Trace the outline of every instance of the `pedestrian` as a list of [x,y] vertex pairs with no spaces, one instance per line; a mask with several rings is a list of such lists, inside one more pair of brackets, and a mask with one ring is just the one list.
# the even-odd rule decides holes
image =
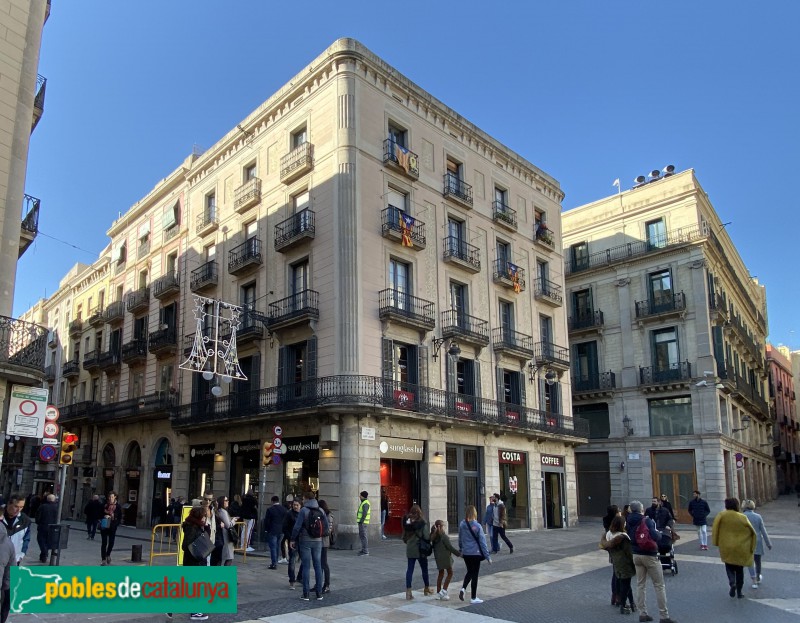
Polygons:
[[361,549],[358,555],[369,555],[368,542],[368,537],[367,533],[370,520],[370,504],[367,491],[362,491],[360,494],[360,501],[357,513],[357,519],[360,543],[361,543]]
[[444,522],[441,520],[436,520],[433,526],[430,539],[433,546],[433,551],[438,571],[436,592],[440,600],[450,600],[448,589],[453,576],[453,562],[452,555],[460,557],[462,553],[452,545],[448,535],[444,528]]
[[614,573],[617,579],[616,584],[616,603],[612,600],[612,605],[619,605],[621,614],[629,614],[636,611],[631,584],[632,577],[636,575],[636,568],[634,562],[631,538],[625,531],[625,521],[620,514],[616,514],[611,521],[609,528],[601,541],[601,545],[608,551],[612,561]]
[[40,550],[39,562],[46,564],[49,550],[54,548],[50,538],[50,526],[58,523],[58,508],[55,495],[51,493],[46,496],[44,504],[40,504],[36,519],[37,527],[37,540]]
[[493,495],[489,497],[489,502],[486,508],[483,519],[483,525],[489,538],[492,539],[493,537],[493,522],[495,506],[495,499]]
[[667,495],[662,493],[660,496],[660,503],[662,507],[668,511],[672,520],[676,522],[676,516],[675,518],[674,510],[669,500]]
[[649,518],[656,522],[657,515],[659,508],[659,500],[657,497],[653,497],[651,501],[651,506],[646,509],[644,513],[644,516]]
[[[406,599],[413,600],[412,585],[414,568],[418,562],[421,569],[424,586],[424,596],[435,594],[430,586],[428,568],[428,556],[430,552],[426,553],[426,547],[430,545],[430,531],[421,509],[418,505],[414,503],[402,520],[403,530],[402,540],[406,545],[407,568],[406,573]],[[420,543],[424,540],[428,543]]]
[[[199,506],[193,506],[182,525],[183,535],[182,547],[183,555],[183,566],[204,566],[208,563],[206,558],[196,558],[192,555],[190,545],[204,533],[210,534],[210,527],[207,523],[207,507]],[[200,621],[208,619],[208,615],[201,613],[194,613],[190,615],[190,621]]]
[[331,575],[328,560],[328,551],[331,545],[335,543],[336,535],[335,519],[325,500],[319,500],[318,504],[325,514],[327,518],[329,526],[329,530],[327,534],[323,535],[322,540],[322,548],[321,561],[324,577],[322,592],[324,594],[330,592],[330,583]]
[[[203,497],[197,500],[197,505],[201,506],[206,512],[206,524],[210,531],[210,538],[215,547],[207,558],[207,565],[212,566],[220,566],[222,549],[223,544],[221,532],[217,531],[216,510],[216,504],[208,499],[208,491]],[[213,501],[213,492],[211,495]],[[193,506],[195,505],[193,500]]]
[[97,526],[103,514],[103,505],[100,501],[99,496],[95,494],[85,506],[84,509],[85,520],[87,528],[87,540],[94,540],[95,536],[96,536]]
[[111,565],[111,555],[115,542],[116,531],[122,520],[122,511],[121,506],[117,501],[117,495],[115,491],[110,491],[107,495],[107,501],[104,508],[100,526],[101,532],[101,566]]
[[[602,519],[604,531],[604,535],[609,531],[613,519],[620,514],[617,505],[611,505],[607,507],[607,513]],[[617,578],[615,569],[613,566],[613,559],[609,551],[609,561],[612,565],[611,588],[611,605],[615,606],[619,605],[618,601]]]
[[381,539],[385,541],[388,537],[385,534],[385,524],[388,517],[389,509],[389,501],[386,489],[386,487],[381,487],[381,514],[380,519],[381,523],[380,528]]
[[495,554],[499,553],[499,539],[501,538],[509,548],[511,555],[514,551],[513,545],[506,535],[505,531],[507,524],[507,512],[505,504],[501,498],[499,493],[494,493],[495,507],[493,515],[492,553]]
[[220,554],[220,564],[223,566],[229,566],[233,565],[235,541],[230,538],[230,529],[234,527],[239,518],[231,517],[228,512],[229,502],[228,496],[220,496],[217,500],[216,523],[217,533],[222,535],[222,546]]
[[[280,546],[281,552],[281,557],[278,561],[278,564],[288,564],[289,560],[289,546],[288,548],[289,540],[282,533]],[[293,494],[288,494],[283,505],[287,512],[291,510],[292,508],[294,498]]]
[[245,529],[245,535],[241,545],[247,552],[251,552],[255,551],[251,544],[253,531],[258,514],[258,501],[251,489],[244,497],[241,507],[241,511],[238,516],[246,522]]
[[721,560],[725,565],[725,569],[729,585],[729,596],[743,598],[742,590],[744,579],[744,567],[751,567],[754,563],[754,554],[757,543],[757,534],[745,515],[740,512],[739,500],[735,498],[725,498],[725,510],[717,514],[714,520],[712,528],[712,544],[718,547]]
[[754,554],[754,565],[748,568],[751,580],[751,588],[757,589],[762,580],[761,565],[761,559],[764,554],[764,545],[766,544],[768,549],[772,549],[771,541],[764,525],[763,519],[761,515],[755,512],[756,505],[753,500],[746,500],[743,504],[744,510],[744,514],[748,519],[756,532],[757,538],[756,548]]
[[[292,502],[292,508],[287,513],[284,518],[283,527],[283,532],[287,542],[291,544],[288,548],[288,560],[287,558],[288,570],[289,588],[294,591],[297,578],[296,571],[296,564],[299,557],[299,550],[295,547],[291,547],[292,532],[301,508],[300,500],[297,499]],[[300,571],[301,576],[303,569],[301,565]]]
[[[312,565],[315,573],[315,590],[317,602],[322,600],[323,577],[321,561],[322,551],[322,536],[330,530],[326,515],[320,508],[313,491],[308,491],[303,494],[304,502],[303,507],[299,512],[292,531],[290,546],[298,548],[300,553],[303,592],[301,599],[305,601],[310,601],[310,576]],[[320,519],[322,523],[322,528],[318,537],[313,528]]]
[[0,594],[0,611],[3,613],[2,620],[4,623],[10,611],[10,579],[11,567],[14,566],[16,556],[13,545],[7,534],[6,529],[4,524],[0,523],[0,573],[2,573],[2,582]]
[[644,522],[643,528],[649,535],[655,545],[659,542],[661,536],[656,529],[653,520],[643,515],[643,506],[640,501],[636,500],[630,502],[631,513],[628,517],[626,530],[631,542],[637,582],[636,607],[639,611],[639,620],[643,622],[654,620],[647,614],[646,595],[646,588],[647,578],[651,580],[655,591],[660,617],[660,623],[676,623],[669,616],[662,568],[658,554],[657,546],[651,551],[642,549],[637,542],[636,535],[637,528]]
[[235,494],[232,501],[230,503],[229,509],[229,513],[231,513],[235,516],[241,517],[242,503],[242,499],[239,494]]
[[[31,520],[27,514],[23,512],[25,501],[24,497],[18,493],[12,493],[9,497],[4,510],[0,523],[4,524],[9,538],[15,550],[15,561],[16,565],[20,565],[26,554],[29,546]],[[3,604],[9,604],[9,601],[4,600]]]
[[688,507],[688,513],[692,516],[693,524],[697,529],[701,550],[708,550],[707,518],[710,513],[710,508],[707,502],[701,498],[701,494],[699,490],[694,490],[694,499],[689,502]]
[[280,504],[280,499],[277,495],[273,495],[271,499],[272,504],[267,510],[263,522],[263,528],[270,552],[271,562],[268,569],[277,569],[279,546],[283,533],[283,521],[288,511],[284,506]]
[[483,531],[477,521],[477,511],[474,505],[468,505],[465,511],[465,519],[459,523],[459,549],[465,562],[467,571],[461,588],[459,592],[459,599],[464,602],[466,587],[471,584],[471,604],[477,604],[484,603],[477,595],[477,587],[481,561],[486,560],[491,565],[492,561]]

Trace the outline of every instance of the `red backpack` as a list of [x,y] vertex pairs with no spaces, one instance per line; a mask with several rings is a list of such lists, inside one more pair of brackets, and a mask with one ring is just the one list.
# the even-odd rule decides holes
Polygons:
[[637,546],[640,551],[650,553],[654,553],[658,551],[658,547],[656,543],[651,537],[649,528],[647,525],[645,516],[635,529],[635,541]]

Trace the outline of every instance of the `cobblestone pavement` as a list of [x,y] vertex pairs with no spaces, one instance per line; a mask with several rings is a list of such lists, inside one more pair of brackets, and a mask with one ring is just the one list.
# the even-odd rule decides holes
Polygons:
[[[602,529],[599,519],[582,522],[579,527],[561,530],[509,533],[515,547],[515,554],[501,553],[490,566],[483,562],[478,593],[485,603],[478,605],[458,601],[458,589],[465,573],[462,561],[456,561],[450,602],[423,596],[419,568],[415,573],[415,599],[407,602],[404,595],[405,547],[398,539],[370,544],[371,556],[359,557],[355,551],[332,550],[328,555],[332,571],[332,592],[321,602],[300,602],[300,590],[289,590],[286,565],[268,571],[268,559],[261,551],[236,560],[239,577],[239,608],[238,613],[210,615],[209,622],[230,623],[254,621],[304,623],[338,620],[359,623],[449,622],[470,623],[497,621],[571,623],[617,621],[638,622],[637,614],[624,616],[610,606],[610,567],[606,554],[596,548]],[[682,623],[705,620],[712,614],[726,623],[757,619],[770,623],[799,622],[800,598],[794,598],[800,574],[800,534],[797,529],[800,512],[796,498],[785,496],[759,509],[775,546],[763,558],[763,582],[758,589],[750,588],[746,571],[745,599],[730,599],[724,569],[715,547],[701,552],[691,526],[684,526],[676,554],[679,574],[665,576],[670,616]],[[65,620],[110,623],[118,621],[165,622],[164,615],[131,615],[119,613],[100,615],[11,615],[10,622],[37,621],[61,623]],[[77,522],[72,529],[69,549],[64,552],[62,565],[98,564],[100,541],[87,541]],[[130,565],[131,544],[143,545],[145,565],[150,551],[148,531],[120,528],[113,563]],[[658,621],[654,592],[648,584],[648,613]],[[36,559],[35,535],[27,558]],[[175,615],[174,621],[188,621],[188,615]],[[431,578],[435,584],[435,564],[431,561]]]

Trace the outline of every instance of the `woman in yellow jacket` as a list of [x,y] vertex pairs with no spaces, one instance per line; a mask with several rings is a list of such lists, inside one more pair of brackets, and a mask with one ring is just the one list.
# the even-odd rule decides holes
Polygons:
[[712,545],[719,547],[720,557],[724,563],[730,588],[729,597],[743,598],[742,590],[744,579],[744,567],[752,566],[757,540],[756,532],[745,515],[739,512],[739,500],[735,498],[727,498],[725,502],[725,510],[718,514],[713,522],[712,533]]

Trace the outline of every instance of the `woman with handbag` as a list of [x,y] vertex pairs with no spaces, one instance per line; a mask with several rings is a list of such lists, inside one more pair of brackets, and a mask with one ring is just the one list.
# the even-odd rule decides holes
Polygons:
[[424,596],[435,594],[430,586],[428,570],[428,557],[432,552],[432,547],[429,537],[429,529],[420,507],[414,503],[402,520],[403,530],[403,541],[406,545],[407,566],[406,577],[406,599],[413,600],[412,585],[414,568],[418,560],[421,569],[424,585]]
[[[183,537],[182,545],[183,559],[183,566],[206,566],[208,557],[213,550],[213,542],[210,537],[210,526],[206,521],[208,514],[207,507],[199,506],[193,506],[182,525]],[[208,620],[208,615],[201,613],[193,613],[189,616],[191,621]]]
[[234,549],[235,545],[238,541],[238,533],[236,538],[232,538],[231,530],[236,530],[235,524],[238,518],[230,516],[228,511],[229,505],[229,498],[221,495],[218,499],[218,509],[216,514],[217,520],[217,534],[222,536],[222,548],[220,556],[220,564],[223,566],[229,566],[233,564],[234,556]]
[[111,491],[108,494],[102,517],[100,521],[101,537],[101,566],[111,565],[111,555],[115,542],[116,531],[122,519],[122,512],[121,505],[118,503],[116,491]]
[[477,521],[477,511],[474,505],[468,505],[465,512],[465,519],[459,524],[459,548],[468,570],[458,596],[463,602],[467,586],[471,583],[471,603],[476,605],[484,602],[477,597],[477,587],[481,561],[486,559],[490,565],[492,562],[481,525]]

